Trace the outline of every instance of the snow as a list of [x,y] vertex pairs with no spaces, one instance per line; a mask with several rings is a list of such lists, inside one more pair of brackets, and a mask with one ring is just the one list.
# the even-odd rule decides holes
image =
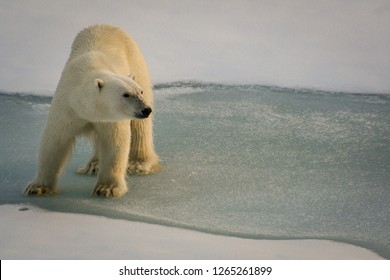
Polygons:
[[111,1],[95,1],[92,6],[89,0],[67,1],[38,1],[20,0],[16,1],[2,1],[0,5],[0,27],[1,49],[0,90],[11,91],[54,90],[76,34],[84,27],[98,23],[109,23],[122,27],[136,39],[144,53],[154,82],[168,82],[179,80],[195,79],[208,82],[229,83],[252,83],[292,87],[296,86],[334,90],[390,93],[390,81],[388,77],[390,66],[388,51],[390,43],[388,27],[390,23],[390,5],[388,0],[321,1],[303,0],[253,1],[249,0],[219,1],[164,0],[158,1],[123,0]]
[[28,205],[0,205],[0,259],[91,259],[95,260],[104,259],[179,259],[218,259],[222,260],[237,259],[302,260],[306,259],[319,260],[328,259],[339,260],[346,259],[351,260],[356,259],[369,260],[382,258],[376,254],[366,249],[338,242],[319,240],[254,240],[208,234],[194,231],[144,223],[127,221],[87,215],[52,212]]

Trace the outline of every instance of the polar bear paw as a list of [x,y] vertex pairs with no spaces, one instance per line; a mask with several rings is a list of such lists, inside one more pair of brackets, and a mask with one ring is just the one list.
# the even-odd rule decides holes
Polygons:
[[137,175],[144,175],[151,174],[156,172],[160,169],[160,165],[158,162],[150,161],[130,161],[128,164],[127,168],[127,172],[128,174]]
[[121,197],[127,192],[127,188],[122,186],[119,186],[115,184],[97,184],[94,191],[93,190],[93,195],[102,196],[102,197],[111,198],[119,198]]
[[23,191],[23,194],[26,196],[46,196],[53,195],[57,193],[57,191],[51,187],[46,186],[34,183],[30,183]]
[[[159,163],[155,161],[130,161],[128,164],[127,169],[127,173],[131,175],[144,175],[156,173],[161,167]],[[97,161],[90,161],[90,162],[84,165],[80,166],[76,169],[76,173],[80,174],[97,175],[99,172],[99,162]]]
[[98,174],[99,168],[99,163],[96,159],[96,161],[91,161],[84,165],[80,166],[76,169],[76,173],[81,174],[95,175]]

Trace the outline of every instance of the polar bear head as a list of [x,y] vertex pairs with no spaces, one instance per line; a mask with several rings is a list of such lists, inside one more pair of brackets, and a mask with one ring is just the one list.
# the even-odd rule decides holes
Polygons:
[[143,119],[149,117],[152,111],[151,105],[147,104],[143,97],[143,91],[139,85],[134,80],[132,76],[126,76],[108,72],[99,72],[85,79],[82,83],[81,92],[77,93],[73,98],[72,107],[79,116],[89,121],[117,121],[129,119]]

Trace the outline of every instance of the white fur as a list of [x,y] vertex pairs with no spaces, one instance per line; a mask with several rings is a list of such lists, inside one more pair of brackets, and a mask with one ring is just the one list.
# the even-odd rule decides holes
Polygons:
[[80,135],[92,136],[94,144],[94,154],[90,162],[78,169],[78,173],[98,173],[98,179],[93,194],[109,197],[119,197],[125,194],[127,190],[125,178],[126,172],[143,174],[155,172],[159,167],[158,158],[154,150],[152,131],[152,115],[142,119],[145,109],[153,107],[153,98],[151,82],[143,56],[137,45],[128,34],[119,28],[107,25],[96,25],[81,31],[74,40],[70,56],[65,66],[54,96],[40,145],[37,176],[24,190],[24,195],[51,195],[57,192],[57,183],[59,174],[70,157],[76,137]]

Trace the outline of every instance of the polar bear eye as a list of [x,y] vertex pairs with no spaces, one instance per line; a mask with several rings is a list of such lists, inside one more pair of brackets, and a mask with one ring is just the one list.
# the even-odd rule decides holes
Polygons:
[[125,93],[124,92],[123,97],[127,98],[131,96],[127,93]]

